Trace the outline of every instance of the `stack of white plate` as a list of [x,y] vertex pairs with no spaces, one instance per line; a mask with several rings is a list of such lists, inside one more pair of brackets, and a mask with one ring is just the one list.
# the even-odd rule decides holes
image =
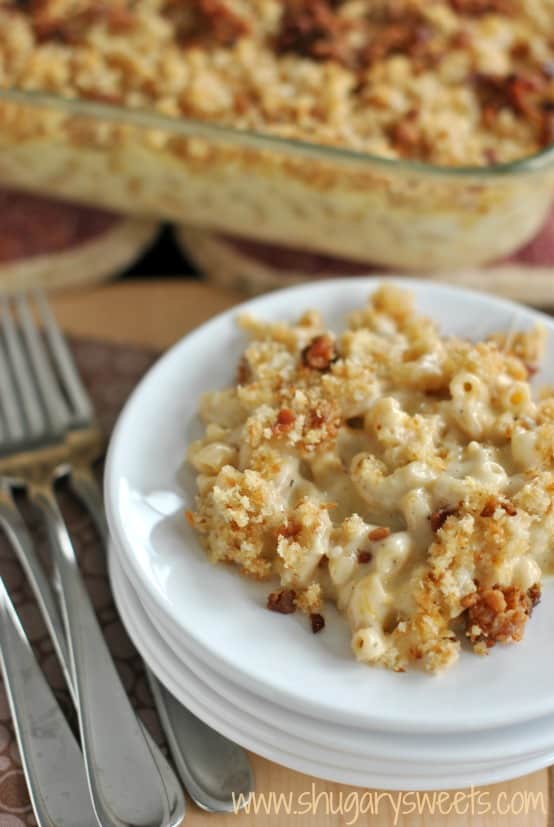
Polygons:
[[[230,384],[244,342],[234,326],[235,310],[213,320],[186,338],[161,359],[133,394],[120,419],[111,444],[106,471],[106,499],[113,542],[110,557],[113,588],[124,623],[141,654],[160,680],[196,715],[228,737],[273,761],[326,779],[386,789],[445,789],[505,780],[548,765],[554,758],[554,664],[550,655],[554,615],[554,582],[545,583],[542,603],[528,625],[525,640],[516,646],[497,646],[486,659],[465,651],[452,670],[438,678],[412,671],[400,674],[359,664],[351,656],[347,626],[332,609],[326,609],[326,629],[314,637],[303,616],[275,614],[264,608],[269,585],[249,582],[230,568],[209,564],[183,514],[194,498],[194,477],[182,464],[187,444],[202,431],[195,414],[200,392]],[[527,327],[540,318],[551,330],[544,370],[537,380],[554,383],[554,323],[548,318],[528,309],[475,293],[404,279],[401,283],[415,292],[418,308],[437,319],[445,331],[478,338],[494,330]],[[337,329],[345,314],[366,300],[375,280],[348,279],[293,288],[248,302],[247,310],[267,319],[291,318],[310,307],[319,308]]]

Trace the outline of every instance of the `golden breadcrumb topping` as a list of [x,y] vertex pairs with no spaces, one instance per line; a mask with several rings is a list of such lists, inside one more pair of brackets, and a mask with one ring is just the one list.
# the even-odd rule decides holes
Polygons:
[[96,0],[0,0],[0,86],[36,90],[154,110],[175,117],[185,116],[286,137],[351,148],[384,157],[417,159],[445,165],[488,165],[528,156],[554,141],[554,0],[241,0],[116,0],[107,4]]

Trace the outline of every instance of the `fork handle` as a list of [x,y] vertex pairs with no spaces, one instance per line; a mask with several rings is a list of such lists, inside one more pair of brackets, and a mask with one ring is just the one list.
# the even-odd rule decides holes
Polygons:
[[[73,684],[73,679],[63,623],[51,584],[37,555],[32,537],[17,507],[9,488],[0,482],[0,523],[12,545],[19,561],[31,586],[52,641],[69,690],[76,709],[78,702]],[[183,795],[174,773],[163,754],[153,740],[144,724],[140,723],[165,784],[170,799],[171,813],[171,827],[178,827],[182,822],[185,807]]]
[[9,488],[0,482],[0,523],[13,547],[30,585],[48,630],[68,687],[71,691],[73,700],[76,700],[73,688],[69,657],[63,624],[51,585],[35,550],[35,546],[29,530],[18,509]]
[[26,636],[2,581],[0,579],[0,663],[10,710],[16,733],[22,763],[35,816],[40,827],[97,827],[98,823],[91,805],[85,772],[79,747],[61,710],[36,661]]
[[69,479],[71,487],[75,494],[89,512],[97,529],[103,544],[107,547],[109,536],[109,530],[106,518],[102,494],[98,483],[90,466],[83,464],[79,464],[71,466]]
[[[210,812],[228,812],[233,810],[237,797],[241,794],[247,799],[253,788],[253,777],[247,755],[243,749],[217,733],[189,712],[174,697],[157,679],[145,664],[147,675],[158,716],[177,769],[187,791],[198,807]],[[77,465],[70,470],[70,484],[74,492],[88,510],[107,549],[109,534],[101,490],[90,467],[86,465]]]
[[101,823],[126,827],[159,827],[170,823],[168,803],[161,777],[142,729],[126,695],[103,637],[93,608],[79,572],[74,549],[50,483],[33,483],[28,487],[29,496],[41,512],[46,524],[51,545],[60,594],[63,618],[69,650],[72,675],[78,701],[77,707],[83,752],[96,811]]
[[[30,584],[48,630],[74,704],[77,709],[78,701],[74,686],[69,654],[63,623],[51,584],[37,555],[33,540],[12,496],[10,488],[0,481],[0,523],[12,545],[18,559]],[[185,810],[183,793],[174,773],[165,757],[150,735],[142,721],[141,726],[170,798],[171,816],[171,827],[178,827],[182,822]]]

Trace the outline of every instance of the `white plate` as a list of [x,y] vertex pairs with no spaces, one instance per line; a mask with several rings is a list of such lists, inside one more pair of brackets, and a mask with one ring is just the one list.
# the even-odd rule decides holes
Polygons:
[[[151,370],[132,395],[119,420],[109,450],[106,475],[106,497],[110,527],[130,566],[163,614],[167,615],[185,641],[191,640],[204,649],[219,672],[259,695],[269,695],[287,708],[335,722],[375,730],[447,733],[510,725],[554,713],[554,661],[544,656],[550,649],[554,615],[554,583],[546,583],[543,602],[528,627],[525,641],[514,647],[497,647],[487,659],[463,652],[460,662],[444,676],[434,677],[416,672],[399,674],[358,664],[351,657],[347,625],[330,609],[326,631],[314,638],[301,617],[283,617],[265,610],[266,585],[249,582],[230,569],[209,564],[182,512],[193,504],[194,474],[181,468],[187,444],[202,431],[195,413],[201,392],[230,384],[244,341],[234,324],[236,308],[202,326],[171,349]],[[415,293],[418,309],[437,319],[445,331],[479,338],[492,330],[525,327],[540,319],[552,334],[553,320],[535,311],[485,295],[403,278],[400,282]],[[332,326],[338,329],[346,313],[365,302],[376,280],[348,279],[299,286],[247,302],[239,308],[269,319],[290,319],[311,306],[321,309]],[[544,370],[536,381],[554,382],[554,336],[549,336]]]
[[217,672],[203,660],[203,652],[179,638],[147,594],[139,593],[124,573],[114,544],[111,545],[112,568],[118,579],[120,591],[130,595],[136,602],[136,613],[145,614],[156,629],[156,638],[161,634],[172,659],[166,663],[166,669],[175,672],[182,666],[200,680],[216,690],[226,701],[264,724],[268,721],[281,732],[289,733],[316,744],[322,748],[381,762],[415,762],[419,764],[424,756],[426,766],[433,765],[475,766],[522,759],[540,753],[554,751],[554,719],[550,716],[524,724],[471,734],[470,738],[463,734],[434,735],[389,733],[362,731],[346,725],[338,725],[288,710],[237,685]]
[[[181,703],[210,726],[241,745],[275,762],[296,770],[329,780],[367,787],[396,790],[450,789],[495,783],[523,775],[551,764],[552,754],[540,754],[520,761],[506,762],[475,768],[450,768],[447,773],[434,769],[429,774],[422,771],[422,762],[407,767],[399,763],[393,767],[372,764],[368,761],[359,766],[349,766],[341,755],[339,762],[333,750],[316,749],[315,756],[307,754],[304,744],[298,739],[282,733],[280,738],[276,738],[270,727],[263,727],[225,701],[209,686],[197,680],[183,667],[176,673],[166,667],[168,652],[163,637],[158,637],[155,629],[124,581],[120,583],[117,567],[111,559],[110,566],[114,596],[123,621],[135,645],[151,669]],[[266,730],[271,733],[271,741],[266,740]]]

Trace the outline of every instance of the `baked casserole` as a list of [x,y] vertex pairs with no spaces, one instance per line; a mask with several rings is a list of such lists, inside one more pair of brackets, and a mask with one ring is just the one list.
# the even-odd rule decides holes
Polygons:
[[[531,237],[545,217],[553,193],[553,175],[547,152],[554,138],[554,5],[552,0],[244,0],[34,0],[26,3],[0,0],[0,89],[23,91],[28,97],[0,101],[0,180],[10,183],[243,234],[408,268],[470,265],[511,251]],[[518,164],[542,151],[541,162]],[[74,101],[74,107],[55,106],[58,99]]]

